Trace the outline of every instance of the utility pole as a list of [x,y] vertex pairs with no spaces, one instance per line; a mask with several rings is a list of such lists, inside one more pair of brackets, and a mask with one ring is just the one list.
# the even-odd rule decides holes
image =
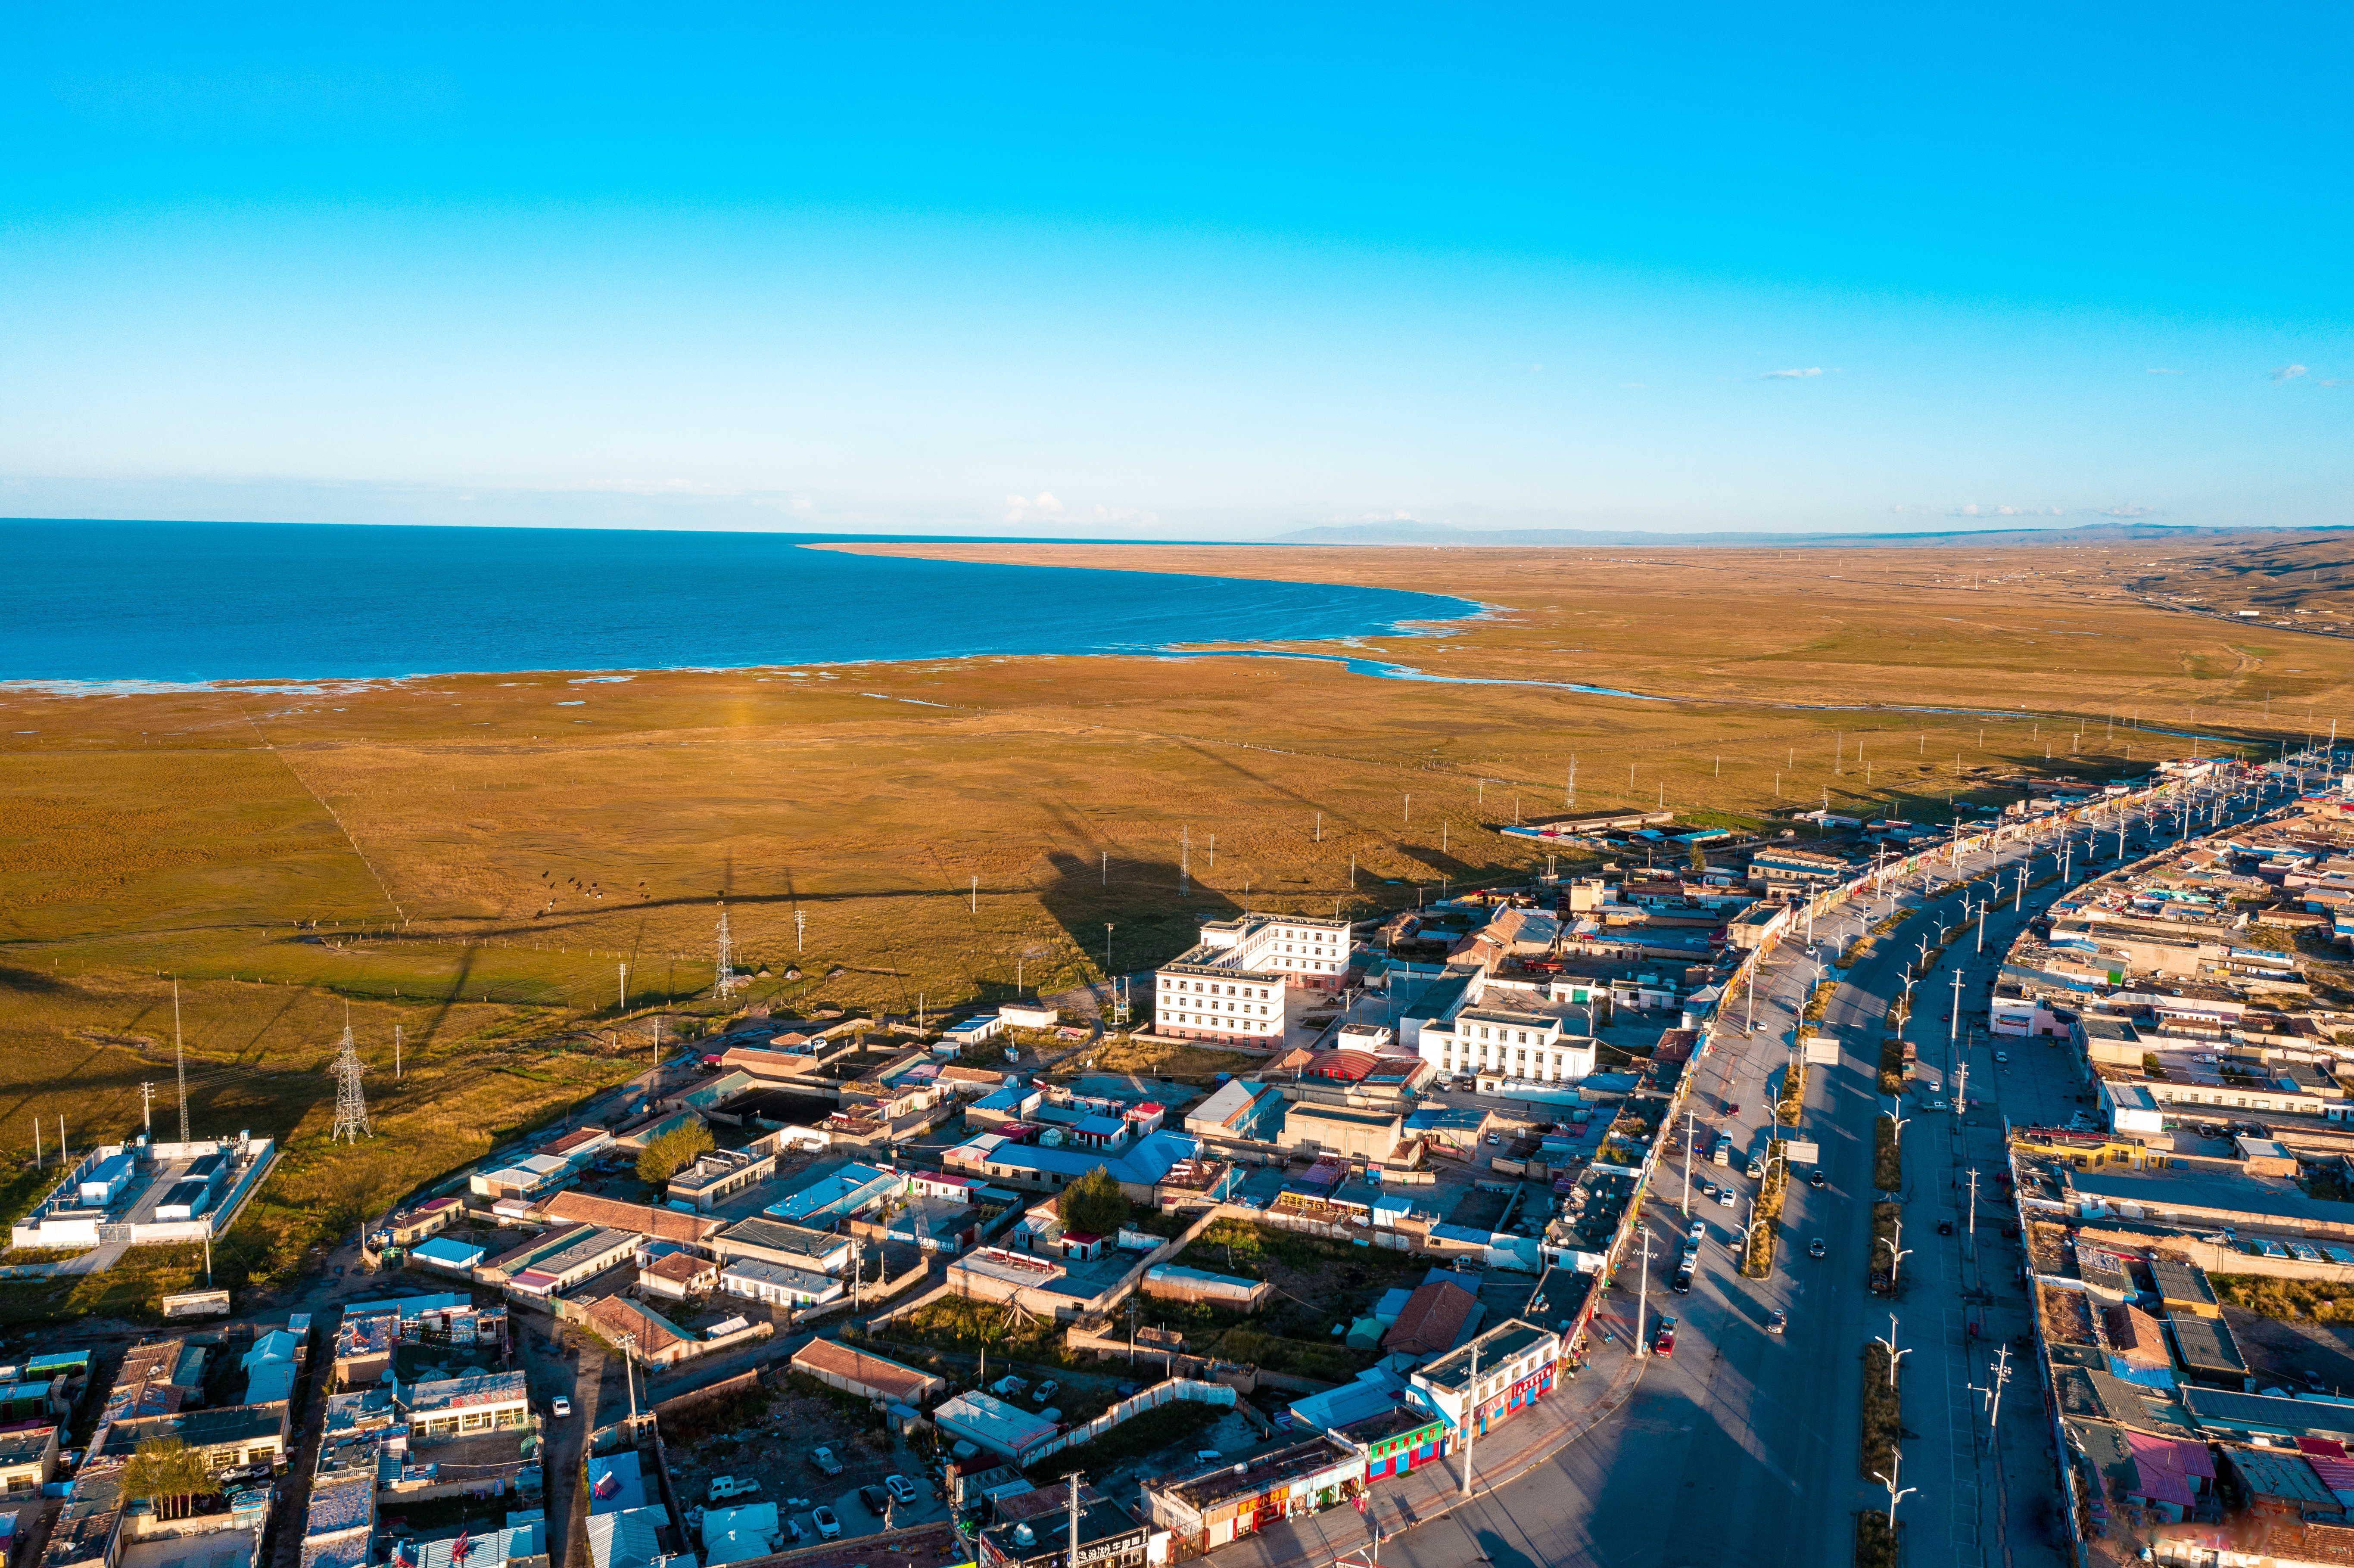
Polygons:
[[1969,1200],[1969,1206],[1966,1217],[1966,1233],[1974,1254],[1978,1186],[1979,1172],[1974,1166],[1967,1173]]
[[402,1026],[396,1023],[395,1030],[396,1059],[396,1078],[398,1082],[402,1075],[402,1054],[404,1042]]
[[1687,1220],[1690,1216],[1691,1190],[1690,1179],[1696,1110],[1688,1105],[1687,1117],[1687,1132],[1684,1153],[1682,1213]]
[[1105,922],[1106,938],[1106,954],[1104,970],[1107,980],[1109,980],[1113,974],[1112,960],[1112,935],[1115,928],[1114,922]]
[[1952,972],[1953,1011],[1949,1022],[1949,1044],[1958,1041],[1959,1016],[1961,1011],[1959,1000],[1963,977],[1961,968],[1957,964]]
[[185,1144],[190,1141],[186,1086],[184,1046],[182,1033],[178,981],[175,978],[173,993],[174,1002],[175,1071],[178,1101],[180,1142]]
[[625,1375],[629,1391],[630,1414],[633,1426],[637,1416],[637,1411],[634,1383],[633,1364],[638,1338],[634,1332],[626,1332],[620,1336],[624,1359]]
[[152,1082],[143,1081],[140,1086],[143,1100],[143,1130],[152,1137],[152,1105],[154,1086]]
[[1463,1462],[1460,1494],[1467,1499],[1471,1495],[1473,1469],[1473,1450],[1479,1404],[1478,1345],[1476,1340],[1471,1348],[1469,1376],[1466,1385],[1466,1400],[1463,1416]]
[[1990,1391],[1989,1406],[1989,1442],[1991,1446],[1998,1439],[1999,1405],[2004,1388],[2010,1377],[2010,1370],[2008,1363],[2009,1346],[2004,1345],[1998,1349],[1993,1385]]
[[972,875],[970,882],[970,908],[971,913],[977,915],[978,909],[978,875]]
[[1642,1254],[1638,1290],[1638,1312],[1636,1329],[1636,1354],[1638,1360],[1648,1358],[1649,1340],[1648,1333],[1648,1265],[1654,1255],[1651,1235],[1647,1227],[1644,1233],[1644,1250]]

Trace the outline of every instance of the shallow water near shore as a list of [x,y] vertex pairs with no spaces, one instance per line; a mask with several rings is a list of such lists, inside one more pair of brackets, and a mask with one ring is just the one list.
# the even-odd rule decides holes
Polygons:
[[1395,634],[1410,623],[1464,620],[1482,607],[1450,596],[1348,586],[875,556],[804,547],[853,535],[188,523],[0,521],[0,681],[71,683],[375,679],[463,673],[716,669],[1009,655],[1150,652],[1204,644],[1287,643]]

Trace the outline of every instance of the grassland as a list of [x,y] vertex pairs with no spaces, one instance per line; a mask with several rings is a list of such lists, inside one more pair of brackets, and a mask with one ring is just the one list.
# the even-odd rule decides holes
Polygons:
[[[1804,805],[1942,819],[1950,796],[1995,801],[2022,772],[2100,776],[2217,743],[2161,731],[2274,740],[2327,725],[2354,677],[2354,642],[2231,626],[2146,603],[2148,550],[1686,552],[1643,558],[1566,552],[1152,547],[1119,554],[1123,567],[1446,589],[1493,607],[1482,619],[1349,651],[1498,685],[1389,682],[1310,659],[997,659],[834,669],[647,673],[622,679],[544,673],[90,694],[0,690],[0,1146],[16,1209],[37,1191],[21,1164],[63,1118],[77,1147],[137,1128],[145,1081],[174,1126],[169,982],[180,980],[195,1131],[268,1130],[289,1139],[290,1160],[244,1230],[258,1239],[237,1263],[258,1279],[281,1278],[319,1238],[628,1071],[652,1044],[643,1017],[705,1018],[719,895],[757,1005],[903,1010],[1084,985],[1171,956],[1204,919],[1248,907],[1369,915],[1539,864],[1543,853],[1490,828],[1561,809],[1574,758],[1580,810],[1664,802],[1704,821],[1777,827]],[[348,1007],[367,1065],[379,1136],[355,1151],[325,1147],[327,1062]],[[992,558],[1101,565],[1087,546],[1000,546]],[[1196,1079],[1234,1066],[1204,1058],[1122,1064]],[[1663,703],[1568,690],[1566,682],[1663,694]],[[979,546],[858,546],[974,556]],[[2176,551],[2165,570],[2201,570],[2198,552]]]

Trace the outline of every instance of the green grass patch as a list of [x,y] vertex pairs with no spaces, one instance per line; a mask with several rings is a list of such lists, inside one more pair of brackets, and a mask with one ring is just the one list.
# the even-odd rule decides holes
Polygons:
[[1891,1271],[1892,1250],[1896,1244],[1903,1205],[1896,1202],[1876,1202],[1872,1210],[1871,1255],[1866,1264],[1872,1290],[1881,1295],[1900,1295],[1903,1275],[1901,1268]]
[[1173,1401],[1129,1419],[1085,1443],[1058,1452],[1029,1467],[1026,1473],[1034,1483],[1058,1479],[1077,1469],[1097,1476],[1127,1460],[1146,1456],[1193,1438],[1214,1425],[1226,1414],[1226,1407],[1189,1401]]
[[1874,1182],[1880,1191],[1892,1192],[1902,1192],[1901,1144],[1896,1124],[1893,1118],[1883,1115],[1875,1119]]

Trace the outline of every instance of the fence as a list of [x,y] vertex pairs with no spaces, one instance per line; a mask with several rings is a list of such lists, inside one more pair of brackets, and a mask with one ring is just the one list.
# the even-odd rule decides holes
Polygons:
[[1023,1466],[1033,1465],[1055,1454],[1079,1446],[1134,1416],[1173,1402],[1182,1401],[1234,1407],[1238,1403],[1235,1389],[1224,1383],[1200,1382],[1173,1377],[1116,1404],[1092,1420],[1071,1428],[1023,1457]]
[[656,1403],[651,1408],[656,1417],[673,1417],[696,1405],[726,1398],[742,1392],[758,1389],[760,1379],[760,1369],[755,1368]]

